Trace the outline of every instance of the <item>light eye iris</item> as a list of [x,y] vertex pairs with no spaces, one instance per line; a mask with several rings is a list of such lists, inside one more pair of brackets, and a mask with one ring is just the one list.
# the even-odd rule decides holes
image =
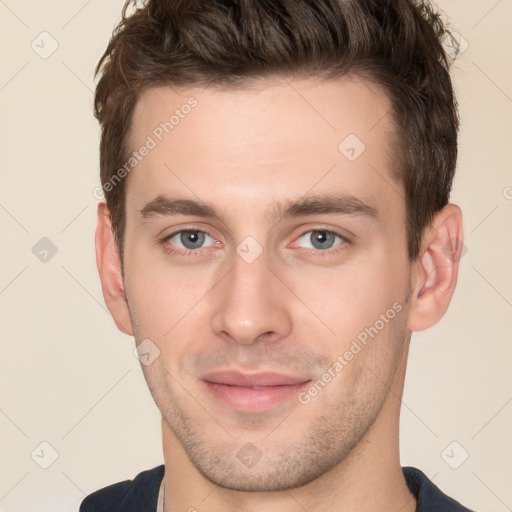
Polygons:
[[299,242],[302,244],[306,244],[306,248],[312,248],[318,250],[324,250],[332,248],[335,244],[337,238],[340,239],[340,236],[332,232],[325,230],[313,230],[306,233],[300,237]]
[[190,249],[191,250],[201,248],[205,242],[207,234],[201,231],[193,230],[186,230],[175,234],[171,239],[172,242],[175,242],[172,239],[177,238],[176,243],[186,249]]
[[335,235],[332,233],[324,231],[313,231],[311,235],[311,240],[314,247],[318,249],[323,249],[332,247],[335,240]]

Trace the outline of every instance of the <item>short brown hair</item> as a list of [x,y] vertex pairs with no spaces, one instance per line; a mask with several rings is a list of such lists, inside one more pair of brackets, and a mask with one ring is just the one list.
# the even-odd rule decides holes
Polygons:
[[[125,179],[107,190],[105,185],[123,165],[129,152],[127,145],[134,109],[141,92],[148,88],[161,85],[215,85],[225,87],[242,86],[255,79],[276,76],[335,78],[352,73],[383,87],[391,102],[397,147],[395,156],[399,164],[395,174],[405,192],[408,259],[415,260],[420,252],[423,231],[431,222],[435,213],[448,203],[457,157],[457,135],[459,124],[456,101],[449,74],[449,60],[442,46],[442,39],[450,34],[440,17],[426,1],[401,0],[150,0],[139,6],[136,1],[128,0],[123,7],[122,16],[96,69],[100,77],[95,93],[95,114],[101,126],[100,159],[100,175],[119,253],[122,261],[125,224]],[[134,7],[133,14],[127,15],[128,7]]]

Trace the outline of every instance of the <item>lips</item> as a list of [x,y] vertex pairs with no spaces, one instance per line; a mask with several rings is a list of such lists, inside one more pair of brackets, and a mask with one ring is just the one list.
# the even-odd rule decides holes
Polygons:
[[269,372],[254,374],[246,374],[235,371],[221,371],[207,374],[201,378],[204,380],[210,382],[232,386],[246,387],[251,388],[264,388],[274,386],[281,386],[301,384],[310,380],[309,378],[297,377],[276,373]]
[[231,409],[246,413],[257,414],[274,409],[278,409],[286,403],[291,404],[296,398],[297,394],[307,386],[311,379],[276,373],[264,373],[250,374],[233,371],[219,371],[204,375],[200,380],[203,388],[208,395],[218,403]]

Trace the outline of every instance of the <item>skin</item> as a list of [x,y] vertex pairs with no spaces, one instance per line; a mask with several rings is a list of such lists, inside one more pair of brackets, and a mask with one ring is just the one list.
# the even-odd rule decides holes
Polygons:
[[[123,276],[106,204],[98,207],[97,260],[105,300],[119,328],[140,342],[149,338],[161,352],[149,366],[141,365],[151,393],[162,414],[166,512],[195,509],[203,511],[414,511],[417,503],[405,484],[399,460],[398,423],[411,332],[432,327],[445,313],[455,288],[461,244],[449,244],[463,238],[460,208],[449,203],[425,231],[420,257],[412,263],[407,258],[404,197],[400,184],[392,179],[393,129],[389,101],[382,90],[351,76],[329,81],[273,79],[257,87],[235,90],[161,87],[145,91],[137,102],[129,146],[139,148],[154,129],[192,96],[199,104],[127,175],[126,232]],[[200,379],[206,372],[228,368],[248,372],[271,371],[318,380],[329,366],[348,350],[356,336],[398,302],[402,308],[307,405],[294,399],[263,413],[243,413],[220,403],[203,391]],[[270,217],[275,205],[323,194],[352,195],[374,208],[378,218],[360,214],[318,213],[282,219]],[[223,219],[186,214],[141,216],[140,211],[156,197],[165,195],[208,203]],[[203,245],[182,255],[179,235],[162,242],[164,238],[185,228],[207,232]],[[337,148],[348,134],[356,134],[367,149],[352,163]],[[235,249],[250,235],[264,251],[250,264]],[[237,459],[237,451],[252,442],[262,457],[250,468]],[[326,248],[312,245],[313,230],[326,230],[343,235]]]

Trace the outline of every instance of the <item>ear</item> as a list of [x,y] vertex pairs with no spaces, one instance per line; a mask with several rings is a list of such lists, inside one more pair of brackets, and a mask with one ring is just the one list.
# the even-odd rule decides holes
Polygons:
[[408,319],[408,328],[412,331],[420,331],[432,326],[442,318],[448,307],[455,289],[463,243],[462,213],[459,207],[453,204],[449,204],[436,214],[430,227],[426,229],[423,239],[421,254],[413,265],[412,276],[412,291],[411,306]]
[[97,266],[101,282],[104,300],[118,328],[124,333],[129,335],[133,335],[133,329],[128,306],[124,291],[123,277],[121,270],[121,264],[113,233],[109,210],[104,202],[98,203],[98,220],[95,237]]

